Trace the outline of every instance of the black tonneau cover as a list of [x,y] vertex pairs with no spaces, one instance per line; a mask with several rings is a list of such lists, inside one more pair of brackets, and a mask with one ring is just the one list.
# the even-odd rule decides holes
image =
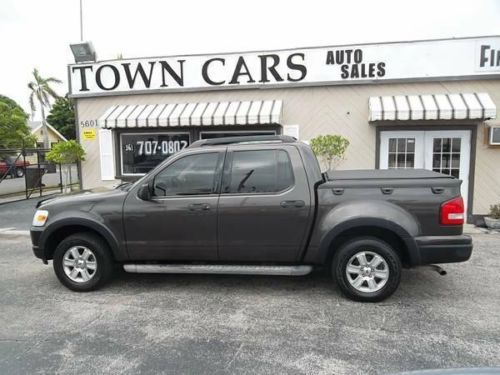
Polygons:
[[390,169],[386,170],[332,170],[324,173],[326,181],[353,180],[373,180],[396,179],[410,179],[414,180],[425,179],[451,179],[454,177],[447,175],[423,169]]

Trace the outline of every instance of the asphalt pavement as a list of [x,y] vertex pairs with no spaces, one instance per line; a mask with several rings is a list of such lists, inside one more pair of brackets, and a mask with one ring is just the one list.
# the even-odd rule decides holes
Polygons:
[[44,373],[81,374],[110,373],[219,374],[230,373],[261,374],[383,374],[420,369],[500,365],[500,290],[498,286],[500,265],[500,234],[474,234],[475,249],[472,259],[467,263],[444,265],[449,275],[441,276],[427,268],[404,271],[400,289],[388,300],[375,304],[356,303],[343,298],[326,273],[319,272],[303,277],[270,277],[195,275],[137,275],[120,272],[112,282],[101,290],[89,293],[75,293],[64,288],[57,280],[51,268],[33,257],[27,236],[0,236],[0,372],[8,374]]
[[[4,203],[0,204],[0,230],[11,229],[19,231],[28,231],[30,227],[36,209],[36,205],[41,199],[45,199],[48,197],[42,197],[40,198],[36,197],[28,200],[25,199],[13,202]],[[0,250],[1,252],[1,245]]]

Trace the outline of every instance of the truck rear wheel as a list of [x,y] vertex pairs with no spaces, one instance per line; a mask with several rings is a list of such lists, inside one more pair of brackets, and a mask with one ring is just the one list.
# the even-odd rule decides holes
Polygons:
[[90,291],[98,288],[110,279],[113,271],[113,261],[106,243],[99,236],[89,233],[76,233],[64,239],[57,247],[54,253],[53,260],[53,265],[56,275],[62,284],[71,290],[83,292]]
[[373,237],[362,237],[350,241],[342,245],[333,258],[332,269],[333,276],[343,293],[349,298],[356,301],[373,302],[384,300],[394,293],[400,284],[402,265],[399,257],[390,245],[383,241]]

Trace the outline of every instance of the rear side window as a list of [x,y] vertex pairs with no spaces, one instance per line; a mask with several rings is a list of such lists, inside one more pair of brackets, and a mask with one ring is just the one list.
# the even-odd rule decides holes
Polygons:
[[292,166],[287,152],[282,150],[257,150],[253,151],[234,151],[231,166],[224,188],[224,193],[275,193],[286,189],[290,187],[294,184],[294,178]]

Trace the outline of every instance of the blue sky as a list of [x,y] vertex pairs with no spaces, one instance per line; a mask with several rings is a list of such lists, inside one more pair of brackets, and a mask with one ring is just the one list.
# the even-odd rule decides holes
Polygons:
[[[429,0],[331,1],[255,0],[250,1],[222,0],[139,0],[83,0],[84,16],[84,39],[93,41],[99,59],[115,58],[120,52],[125,58],[131,57],[270,49],[341,44],[488,35],[500,35],[500,0],[453,0]],[[31,72],[36,66],[44,76],[54,76],[65,81],[55,89],[62,95],[67,92],[67,64],[73,62],[69,44],[80,39],[79,0],[2,0],[0,11],[1,58],[0,63],[0,94],[10,96],[29,111],[27,82],[31,79]]]

